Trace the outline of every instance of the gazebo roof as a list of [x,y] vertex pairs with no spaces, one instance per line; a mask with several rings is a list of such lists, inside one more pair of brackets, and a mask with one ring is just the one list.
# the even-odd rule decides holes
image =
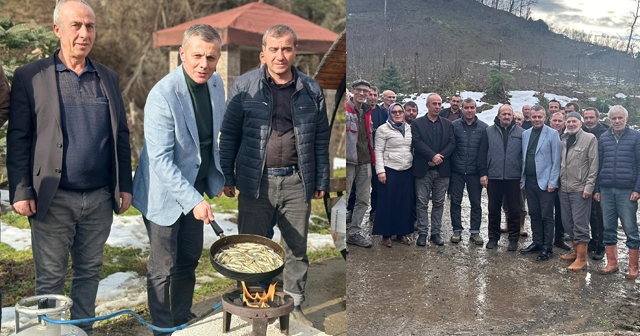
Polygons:
[[325,89],[330,89],[337,90],[341,82],[346,75],[346,31],[343,31],[337,40],[333,44],[330,49],[323,58],[314,77],[315,80]]
[[302,18],[264,3],[260,1],[251,3],[229,10],[186,22],[176,26],[153,32],[154,47],[171,46],[177,46],[181,45],[184,31],[189,27],[198,23],[208,24],[221,31],[223,45],[234,45],[254,47],[262,47],[262,36],[269,27],[278,24],[284,24],[290,27],[295,31],[298,38],[298,51],[305,53],[325,53],[336,39],[338,35],[327,29],[319,26]]

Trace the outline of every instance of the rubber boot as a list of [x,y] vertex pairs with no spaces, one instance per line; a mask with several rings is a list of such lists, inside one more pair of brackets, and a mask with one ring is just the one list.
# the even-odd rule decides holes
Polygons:
[[573,247],[570,253],[568,253],[560,256],[561,260],[570,261],[575,261],[577,257],[577,245],[579,244],[573,243]]
[[628,273],[625,274],[625,278],[630,279],[636,279],[638,275],[639,261],[639,252],[640,250],[636,249],[629,249],[629,264]]
[[606,267],[600,270],[600,274],[611,274],[616,272],[619,270],[618,266],[617,249],[617,245],[612,245],[608,246],[605,246],[605,251],[607,262],[607,263]]
[[580,243],[578,244],[574,244],[574,250],[577,256],[575,260],[567,269],[569,271],[579,271],[587,269],[587,243]]
[[528,236],[528,232],[526,230],[524,225],[525,223],[526,216],[522,215],[520,218],[520,236],[526,237]]

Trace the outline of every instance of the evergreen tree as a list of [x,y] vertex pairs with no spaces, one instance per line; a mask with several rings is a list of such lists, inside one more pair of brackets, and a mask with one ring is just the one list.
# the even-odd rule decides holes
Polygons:
[[53,32],[51,28],[46,28],[38,25],[33,22],[27,23],[14,24],[10,19],[0,19],[0,59],[4,60],[2,64],[10,83],[12,79],[14,70],[18,67],[39,59],[50,56],[59,46],[59,41]]
[[378,88],[382,91],[386,90],[390,90],[394,91],[397,95],[401,95],[407,93],[407,87],[403,77],[399,70],[393,62],[390,62],[388,66],[384,69],[382,74],[377,83]]
[[515,78],[509,74],[505,74],[501,73],[498,69],[493,68],[489,68],[490,83],[490,87],[486,91],[483,100],[492,104],[500,103],[507,104],[509,103],[509,97],[510,99],[509,91],[517,89],[513,83]]

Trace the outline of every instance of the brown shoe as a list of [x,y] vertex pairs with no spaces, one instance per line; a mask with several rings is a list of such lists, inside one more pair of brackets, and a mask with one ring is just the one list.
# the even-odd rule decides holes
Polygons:
[[635,279],[638,277],[639,259],[639,254],[640,250],[636,249],[629,249],[629,266],[628,273],[625,274],[625,278],[630,279]]
[[384,238],[383,236],[382,242],[381,240],[382,245],[387,247],[390,248],[392,247],[392,244],[391,237]]
[[570,253],[565,254],[560,256],[561,260],[570,261],[575,261],[577,257],[577,250],[576,252],[577,246],[579,244],[573,243],[573,247]]
[[406,245],[410,245],[411,243],[410,241],[406,235],[399,235],[401,236],[397,236],[397,240],[403,244]]
[[577,244],[574,244],[574,252],[577,256],[575,260],[567,269],[569,271],[581,271],[587,269],[587,243],[581,243]]
[[606,275],[607,274],[611,274],[616,272],[619,270],[618,266],[617,249],[617,245],[612,245],[608,246],[605,246],[605,251],[607,262],[607,263],[606,267],[600,270],[600,274]]
[[528,236],[528,232],[526,230],[524,225],[525,223],[526,215],[525,217],[524,215],[520,217],[520,236],[526,237]]

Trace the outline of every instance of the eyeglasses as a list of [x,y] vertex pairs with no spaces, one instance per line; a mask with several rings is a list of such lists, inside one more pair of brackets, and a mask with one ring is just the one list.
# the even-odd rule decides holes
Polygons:
[[367,94],[371,91],[369,89],[363,88],[354,88],[354,91],[357,93],[363,93]]
[[405,112],[401,110],[399,111],[391,111],[391,114],[402,114]]

